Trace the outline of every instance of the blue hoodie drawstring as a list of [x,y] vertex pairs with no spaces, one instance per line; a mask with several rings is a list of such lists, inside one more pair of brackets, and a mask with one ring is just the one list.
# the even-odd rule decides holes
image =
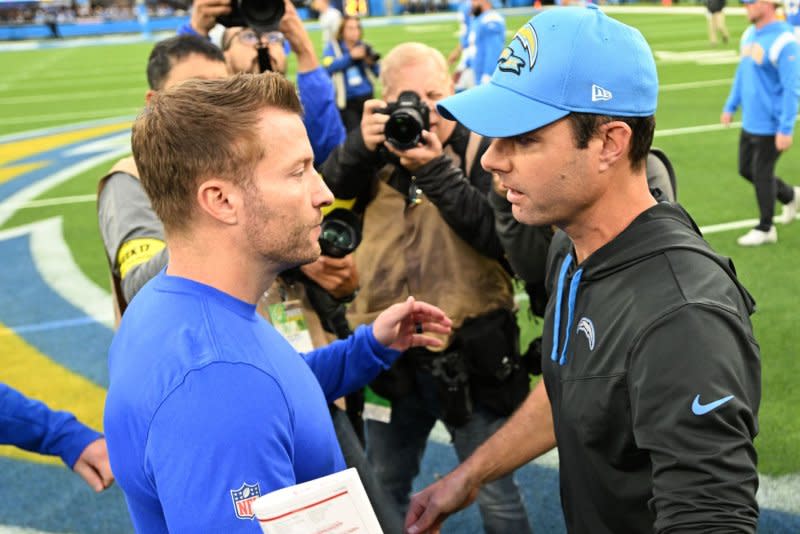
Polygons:
[[553,340],[551,355],[551,361],[558,361],[561,366],[565,365],[566,361],[566,354],[570,336],[571,327],[574,317],[574,311],[577,294],[578,285],[582,276],[583,269],[578,269],[575,273],[570,283],[568,297],[567,320],[564,338],[564,344],[559,358],[558,352],[559,340],[559,336],[561,329],[561,309],[564,284],[568,270],[573,260],[571,254],[568,254],[563,261],[558,280],[556,308],[554,317]]
[[572,262],[571,254],[568,254],[563,260],[558,279],[556,301],[556,305],[553,328],[553,336],[551,356],[551,360],[555,362],[558,360],[558,353],[559,337],[561,325],[561,307],[564,283],[568,269]]

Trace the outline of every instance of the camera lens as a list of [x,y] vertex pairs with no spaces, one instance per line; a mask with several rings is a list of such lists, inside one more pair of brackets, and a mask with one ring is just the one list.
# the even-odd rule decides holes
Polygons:
[[420,114],[414,109],[405,109],[396,111],[390,115],[390,119],[386,122],[384,131],[387,140],[399,149],[403,150],[415,147],[420,142],[422,130],[424,129],[424,121]]
[[346,249],[352,246],[354,239],[351,229],[339,222],[333,221],[327,224],[321,234],[321,238],[333,246]]
[[248,26],[260,32],[264,32],[276,29],[285,11],[283,0],[241,0],[240,7],[242,15]]
[[321,233],[319,239],[320,246],[323,254],[327,256],[341,258],[354,251],[361,239],[360,222],[357,216],[352,212],[344,209],[338,208],[329,213],[323,220],[321,227]]

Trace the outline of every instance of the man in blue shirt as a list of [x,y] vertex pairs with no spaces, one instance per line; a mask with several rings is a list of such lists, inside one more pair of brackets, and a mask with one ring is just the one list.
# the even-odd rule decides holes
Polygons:
[[474,72],[474,83],[478,85],[488,82],[494,70],[501,53],[505,45],[505,35],[506,27],[504,17],[494,9],[490,0],[471,0],[473,19],[469,26],[469,31],[467,55],[467,67]]
[[275,73],[244,74],[223,80],[194,80],[156,94],[133,126],[132,147],[141,181],[165,230],[170,263],[138,292],[125,313],[109,354],[110,383],[104,419],[111,462],[138,532],[258,532],[251,505],[256,496],[338,471],[345,467],[326,404],[368,382],[410,346],[440,346],[442,341],[428,334],[449,334],[450,322],[439,309],[411,298],[388,308],[372,325],[361,327],[349,338],[300,356],[282,336],[257,313],[256,303],[280,272],[318,258],[321,211],[334,198],[313,168],[313,154],[301,118],[302,108],[293,85]]
[[774,174],[775,165],[781,153],[790,148],[798,107],[800,75],[800,47],[790,25],[777,19],[776,10],[782,0],[745,0],[748,20],[753,24],[747,28],[741,39],[740,50],[741,59],[727,100],[720,119],[722,124],[729,125],[736,110],[742,107],[742,129],[739,146],[739,174],[754,184],[760,215],[759,224],[737,240],[740,246],[757,246],[777,242],[777,232],[773,224],[774,208],[776,197],[784,206],[781,222],[788,224],[797,216],[800,188],[788,185]]

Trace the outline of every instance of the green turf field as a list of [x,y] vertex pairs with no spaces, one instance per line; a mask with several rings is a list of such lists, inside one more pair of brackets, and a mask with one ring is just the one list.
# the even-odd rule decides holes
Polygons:
[[[641,29],[655,52],[662,86],[655,144],[670,156],[678,174],[679,198],[701,226],[755,218],[757,213],[752,187],[736,175],[738,128],[719,129],[715,127],[735,69],[736,43],[712,49],[707,42],[705,17],[701,14],[674,15],[669,13],[614,16]],[[141,106],[146,88],[144,65],[152,43],[8,52],[0,52],[0,135],[107,117],[133,116]],[[800,373],[800,334],[794,322],[800,282],[800,221],[791,226],[778,228],[780,244],[752,250],[736,247],[735,239],[744,229],[708,234],[708,239],[717,250],[733,258],[741,278],[759,304],[753,323],[763,352],[763,396],[760,414],[759,471],[773,475],[800,472],[800,389],[791,385]],[[94,202],[82,202],[19,210],[0,230],[63,214],[65,238],[80,268],[97,284],[107,288],[107,271],[96,226]],[[410,40],[421,40],[447,53],[456,41],[456,23],[439,23],[367,28],[365,38],[380,52],[386,53],[394,43]],[[97,180],[110,166],[105,163],[47,192],[42,198],[57,198],[94,193]],[[778,173],[794,184],[800,184],[800,147],[796,147],[779,161]],[[735,42],[745,27],[744,16],[729,14],[727,23]],[[514,30],[527,20],[528,16],[509,17],[508,28]],[[0,166],[13,158],[0,147]]]

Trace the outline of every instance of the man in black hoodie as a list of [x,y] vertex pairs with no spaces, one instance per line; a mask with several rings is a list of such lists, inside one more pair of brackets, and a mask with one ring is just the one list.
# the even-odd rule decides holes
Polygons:
[[501,55],[491,83],[441,101],[440,112],[485,136],[495,138],[482,159],[483,167],[499,176],[516,219],[527,224],[559,226],[572,240],[567,255],[554,255],[549,270],[550,297],[545,314],[542,367],[544,378],[508,422],[453,472],[413,497],[405,524],[410,534],[437,529],[446,516],[470,503],[480,487],[558,445],[562,505],[569,533],[678,532],[755,532],[758,518],[755,438],[760,397],[760,358],[749,318],[755,302],[737,280],[731,261],[713,253],[688,214],[676,205],[656,202],[648,190],[644,166],[654,131],[658,84],[655,65],[647,43],[638,31],[607,17],[595,6],[544,11],[521,28]]

